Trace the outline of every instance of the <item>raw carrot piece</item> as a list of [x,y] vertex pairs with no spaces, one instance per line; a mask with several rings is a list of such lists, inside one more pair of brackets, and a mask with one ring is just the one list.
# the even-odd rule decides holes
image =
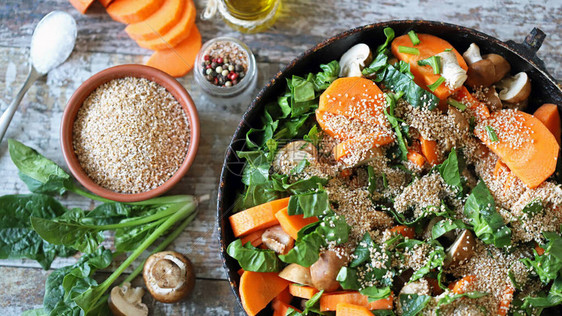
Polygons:
[[505,290],[503,294],[502,299],[499,306],[497,314],[499,316],[504,316],[508,313],[511,303],[513,299],[513,294],[515,290],[513,286],[509,285],[508,285]]
[[415,232],[413,228],[405,226],[406,225],[397,225],[390,229],[390,230],[392,233],[396,233],[408,238],[413,239],[415,236]]
[[315,294],[319,292],[316,288],[308,286],[303,286],[296,284],[290,284],[289,287],[290,294],[296,297],[305,298],[303,299],[308,299],[312,298]]
[[307,225],[318,221],[318,218],[314,216],[312,217],[304,218],[304,215],[288,215],[288,208],[284,208],[274,214],[275,216],[279,222],[279,223],[285,232],[290,235],[293,239],[297,240],[298,233],[301,229]]
[[336,316],[371,316],[373,315],[366,307],[358,305],[346,303],[338,303],[336,306]]
[[561,144],[561,133],[562,135],[561,126],[561,121],[558,106],[554,104],[544,104],[536,110],[533,115],[543,123],[551,132],[555,137],[559,145]]
[[427,140],[420,136],[420,140],[421,148],[422,153],[428,162],[432,165],[436,165],[441,163],[441,159],[439,153],[439,148],[436,141],[432,140]]
[[515,176],[514,175],[510,170],[508,166],[500,160],[498,159],[494,169],[493,174],[496,179],[498,179],[503,176],[503,173],[507,173],[507,174],[506,178],[502,181],[504,181],[503,186],[506,191],[509,190],[509,189],[515,180]]
[[243,245],[244,245],[248,242],[249,242],[253,245],[251,246],[257,247],[262,244],[262,235],[265,230],[266,229],[260,230],[251,233],[240,238]]
[[407,155],[407,159],[416,165],[420,167],[423,167],[425,163],[426,160],[425,157],[421,154],[413,150],[409,150]]
[[357,155],[364,155],[370,150],[376,147],[379,147],[393,142],[394,138],[393,134],[389,133],[377,134],[379,135],[371,134],[348,139],[341,142],[336,145],[333,150],[335,160],[340,161],[345,158],[350,156]]
[[[438,37],[427,34],[416,34],[421,42],[414,46],[407,34],[398,37],[394,39],[391,45],[392,54],[401,60],[410,64],[410,69],[414,77],[414,81],[423,88],[430,91],[427,85],[434,84],[440,77],[439,73],[434,75],[432,67],[418,65],[418,60],[423,60],[445,51],[445,49],[452,49],[456,56],[460,67],[467,71],[468,67],[463,58],[450,43]],[[445,99],[453,93],[453,90],[449,89],[444,83],[431,92],[443,101]],[[413,47],[419,50],[419,55],[403,53],[399,52],[399,46]]]
[[458,294],[462,294],[466,292],[468,286],[476,280],[476,276],[472,275],[468,275],[464,277],[453,283],[449,284],[449,289],[451,289],[453,293]]
[[241,276],[242,276],[242,274],[246,271],[242,268],[240,268],[237,272],[238,275]]
[[233,232],[235,237],[237,237],[270,227],[279,223],[275,215],[279,210],[288,206],[289,198],[284,198],[265,203],[248,209],[237,213],[229,217]]
[[343,303],[347,303],[366,307],[368,310],[387,309],[393,309],[393,295],[391,294],[388,298],[377,300],[378,301],[369,302],[367,296],[363,295],[357,291],[349,291],[347,292],[332,292],[323,294],[320,299],[320,310],[324,312],[325,311],[335,311],[338,304]]
[[92,4],[95,0],[69,0],[70,4],[78,11],[82,14],[85,14],[87,10]]
[[188,37],[194,28],[195,24],[196,11],[195,6],[192,0],[187,0],[184,10],[180,19],[174,26],[165,33],[158,36],[152,39],[146,40],[142,40],[140,39],[136,40],[137,44],[141,47],[153,50],[160,50],[171,49]]
[[[356,135],[351,135],[336,126],[330,126],[324,118],[324,113],[330,113],[334,115],[339,115],[358,120],[364,124],[385,126],[382,130],[383,134],[388,134],[392,135],[390,128],[384,115],[385,99],[382,92],[378,86],[371,80],[359,77],[347,77],[337,79],[321,94],[319,101],[319,106],[316,112],[316,118],[321,128],[328,134],[341,140],[345,140],[351,138]],[[387,129],[389,133],[384,133]]]
[[512,173],[530,188],[535,188],[555,172],[560,147],[555,138],[545,125],[532,115],[520,111],[510,110],[500,110],[492,114],[490,118],[479,123],[475,129],[476,136],[499,157],[508,166]]
[[288,287],[290,282],[281,278],[274,272],[265,273],[245,271],[241,277],[239,289],[241,301],[244,309],[248,315],[255,315],[264,308],[278,295],[286,288]]
[[463,86],[452,95],[453,99],[466,105],[468,109],[469,109],[473,112],[475,117],[477,121],[483,120],[490,117],[490,112],[486,104],[482,102],[472,95],[465,86]]
[[539,256],[543,255],[545,251],[544,247],[543,249],[539,244],[536,244],[534,249],[536,250]]
[[286,287],[281,293],[275,297],[274,302],[275,303],[276,301],[280,301],[284,303],[289,304],[293,298],[289,290],[289,287]]
[[114,0],[107,8],[107,12],[110,16],[114,20],[125,24],[136,23],[144,20],[157,10],[162,4],[164,0]]
[[164,0],[164,2],[160,8],[146,19],[140,22],[128,25],[125,30],[131,39],[140,40],[147,40],[155,38],[169,31],[179,20],[183,16],[186,0]]
[[300,313],[303,312],[298,309],[284,302],[274,300],[272,304],[273,312],[274,310],[273,316],[285,316],[290,308]]
[[146,65],[159,69],[175,77],[181,77],[188,73],[193,68],[196,57],[201,47],[201,36],[198,28],[194,25],[188,38],[187,38],[173,48],[154,52],[147,62]]
[[112,0],[98,0],[98,2],[99,2],[106,8],[114,1]]

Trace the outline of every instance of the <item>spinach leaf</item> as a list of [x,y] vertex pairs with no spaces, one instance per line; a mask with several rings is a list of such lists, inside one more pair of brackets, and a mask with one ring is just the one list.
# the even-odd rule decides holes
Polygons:
[[[294,100],[297,103],[303,102],[310,101],[315,99],[315,92],[313,80],[315,76],[311,73],[306,77],[308,78],[304,78],[297,76],[293,75],[291,80],[289,83]],[[295,116],[307,112],[302,110],[302,113],[298,113],[294,114]],[[293,107],[293,112],[295,110]]]
[[66,257],[74,254],[75,251],[64,246],[55,245],[45,241],[32,229],[29,218],[33,216],[50,219],[63,215],[66,210],[60,203],[50,196],[39,194],[33,194],[31,195],[8,195],[0,197],[0,259],[6,259],[8,258],[13,259],[26,258],[35,260],[45,269],[49,269],[50,265],[56,256]]
[[45,240],[56,245],[63,245],[68,246],[85,253],[93,253],[104,239],[103,230],[97,229],[95,225],[83,225],[73,222],[59,221],[52,219],[48,219],[30,216],[32,228]]
[[303,136],[303,139],[311,143],[315,146],[318,146],[320,139],[320,133],[318,129],[318,125],[314,125],[309,131],[308,134]]
[[398,97],[391,93],[385,94],[386,98],[387,107],[383,109],[385,115],[391,126],[394,130],[396,138],[396,141],[400,150],[400,156],[401,160],[407,160],[408,149],[407,146],[407,141],[404,135],[407,133],[408,126],[404,122],[404,121],[398,118],[394,114],[394,110]]
[[438,308],[443,305],[446,305],[451,303],[458,299],[465,297],[467,297],[473,299],[480,298],[489,294],[485,292],[466,292],[468,293],[456,294],[454,293],[446,295],[438,300],[437,305]]
[[470,220],[472,226],[477,237],[487,244],[494,244],[496,247],[500,248],[511,244],[511,230],[505,224],[501,215],[497,212],[494,199],[484,182],[481,179],[474,188],[468,198],[464,207],[464,213]]
[[439,103],[439,99],[434,95],[418,86],[408,74],[404,74],[394,67],[388,64],[384,76],[381,81],[385,86],[390,87],[393,91],[397,92],[399,91],[404,92],[404,99],[414,107],[431,110],[435,108]]
[[420,268],[416,270],[410,278],[410,282],[416,281],[432,271],[434,269],[441,269],[446,256],[444,249],[438,242],[434,240],[434,241],[430,242],[431,247],[431,251],[429,252],[428,257],[425,264]]
[[456,229],[466,229],[467,225],[462,222],[462,220],[456,219],[443,219],[439,221],[432,227],[432,239],[436,239],[442,236],[448,232],[453,230]]
[[559,275],[554,281],[549,291],[548,295],[537,296],[535,297],[528,296],[524,298],[524,302],[522,306],[523,309],[532,308],[539,309],[538,315],[543,308],[553,307],[562,304],[562,276]]
[[321,235],[315,231],[314,232],[304,236],[303,238],[296,241],[294,247],[287,254],[283,255],[279,255],[280,260],[287,263],[296,263],[300,265],[305,267],[309,267],[318,260],[319,256],[320,248],[325,245],[325,241]]
[[347,267],[342,267],[338,273],[336,277],[336,279],[344,290],[358,290],[362,287],[358,279],[357,270],[353,268]]
[[529,268],[532,268],[539,277],[542,282],[546,284],[550,281],[555,279],[561,275],[562,267],[562,237],[554,232],[543,232],[544,237],[549,241],[544,245],[540,245],[545,251],[541,256],[534,250],[534,259],[526,258],[520,260]]
[[461,165],[455,149],[453,148],[449,154],[448,158],[441,164],[437,166],[439,172],[446,184],[453,188],[454,191],[460,196],[463,192],[463,187],[461,177]]
[[20,177],[28,187],[30,191],[37,193],[54,194],[62,195],[67,191],[73,191],[74,185],[70,175],[52,161],[46,158],[33,149],[13,139],[9,139],[8,142],[9,151],[11,159],[18,169]]
[[339,74],[340,68],[338,61],[334,60],[327,64],[320,65],[321,70],[323,71],[316,74],[313,81],[316,91],[321,91],[327,89],[331,83],[337,79]]
[[302,214],[306,218],[316,216],[324,216],[330,211],[330,207],[328,195],[325,191],[316,192],[304,193],[291,196],[288,207],[288,215],[298,215]]
[[391,294],[391,290],[389,286],[384,287],[382,288],[378,288],[374,286],[371,286],[360,290],[360,293],[364,295],[368,296],[368,301],[371,302],[386,298],[390,296]]
[[416,316],[426,307],[432,297],[428,295],[408,294],[399,294],[399,298],[403,313],[402,316]]
[[374,244],[372,238],[368,232],[364,234],[364,235],[361,241],[357,245],[353,253],[353,259],[350,263],[349,266],[353,268],[360,265],[369,259],[370,255],[370,251]]
[[252,246],[249,241],[246,245],[242,245],[241,239],[237,239],[228,246],[227,253],[238,261],[240,265],[245,271],[264,272],[278,272],[281,267],[280,262],[275,252],[271,250],[259,249]]
[[542,203],[540,199],[535,199],[530,202],[523,208],[522,212],[529,215],[529,216],[533,216],[542,212],[543,211],[543,207]]
[[319,305],[321,296],[322,296],[324,291],[322,290],[317,293],[304,303],[304,307],[305,307],[302,313],[300,313],[291,308],[290,307],[285,316],[299,316],[320,315],[324,315],[324,313],[320,311]]

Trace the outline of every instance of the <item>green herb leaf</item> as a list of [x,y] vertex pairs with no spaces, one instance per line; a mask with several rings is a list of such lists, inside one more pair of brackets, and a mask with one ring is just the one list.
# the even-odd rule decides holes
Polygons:
[[391,125],[395,133],[396,138],[396,142],[400,150],[400,157],[403,161],[407,160],[408,149],[407,146],[407,141],[402,131],[403,127],[401,126],[406,124],[402,120],[394,116],[394,109],[396,105],[396,96],[391,93],[389,94],[385,94],[387,106],[383,110],[387,119]]
[[453,190],[457,193],[457,197],[463,194],[463,187],[461,179],[461,173],[462,171],[460,166],[464,165],[464,163],[460,163],[459,158],[457,154],[455,149],[453,148],[449,154],[448,158],[441,164],[437,166],[439,172],[446,184],[453,188]]
[[455,229],[465,229],[468,227],[459,219],[443,219],[438,222],[432,227],[432,239],[436,239],[451,231]]
[[246,271],[263,272],[278,272],[281,267],[280,262],[275,252],[271,250],[259,249],[252,246],[249,241],[246,245],[242,245],[241,239],[237,239],[228,246],[227,251],[228,254],[239,262],[240,266]]
[[291,196],[288,207],[288,215],[298,215],[302,214],[306,218],[316,216],[325,216],[330,211],[329,198],[327,193],[323,191],[318,192],[313,192],[294,195]]
[[296,263],[302,266],[306,267],[310,266],[318,260],[319,256],[320,249],[325,243],[325,241],[319,233],[313,232],[296,241],[294,247],[285,255],[279,255],[280,260],[287,263]]
[[543,211],[543,207],[542,203],[540,199],[535,199],[530,202],[523,208],[522,212],[529,215],[530,216],[534,216],[542,212]]
[[334,60],[327,64],[321,64],[320,67],[323,71],[316,74],[313,81],[316,91],[321,91],[327,89],[331,83],[337,79],[339,74],[340,68],[338,61]]
[[460,111],[464,111],[467,107],[466,105],[462,103],[451,98],[448,98],[447,100],[447,104],[448,104],[460,110]]
[[434,75],[435,74],[440,74],[441,70],[441,60],[439,56],[432,56],[430,57],[422,60],[418,60],[418,65],[423,66],[427,65],[432,67]]
[[554,232],[543,232],[544,237],[549,241],[544,245],[540,245],[545,251],[541,256],[534,250],[534,259],[526,258],[521,260],[528,268],[532,268],[539,277],[541,281],[545,284],[552,280],[556,279],[562,273],[562,237]]
[[357,245],[353,253],[353,259],[350,263],[349,266],[353,268],[358,266],[362,264],[369,259],[370,254],[370,250],[374,246],[373,241],[369,233],[367,231],[362,239]]
[[435,81],[435,82],[430,85],[426,86],[432,91],[435,91],[444,81],[445,83],[445,78],[441,76]]
[[401,54],[402,53],[413,55],[418,55],[420,54],[418,49],[416,48],[405,46],[398,46],[398,50]]
[[490,126],[485,126],[485,131],[486,129],[489,138],[491,142],[495,142],[499,141],[499,139],[494,129]]
[[481,179],[473,189],[464,206],[464,213],[470,220],[472,226],[477,237],[487,244],[493,244],[497,247],[500,248],[511,244],[511,230],[505,224],[502,217],[496,210],[495,202],[485,183]]
[[465,297],[473,299],[480,298],[489,294],[485,292],[466,292],[468,293],[456,294],[452,294],[446,295],[438,300],[437,305],[438,309],[441,306],[449,304],[453,302],[458,299]]
[[435,108],[439,103],[439,99],[434,95],[418,86],[410,76],[401,72],[393,66],[388,66],[381,81],[384,85],[388,87],[393,91],[400,91],[404,92],[403,98],[414,107],[431,110]]
[[361,286],[358,280],[357,270],[353,268],[347,267],[342,267],[338,273],[336,277],[336,279],[340,284],[344,290],[358,290],[362,287]]
[[399,297],[400,303],[402,307],[403,316],[415,316],[419,314],[426,307],[432,297],[428,295],[408,294],[400,294]]
[[391,290],[389,286],[381,288],[378,288],[374,286],[371,286],[360,290],[360,293],[364,295],[368,296],[368,301],[371,302],[379,300],[384,299],[390,296],[391,292]]
[[408,35],[411,41],[414,46],[419,44],[420,42],[420,41],[417,35],[414,30],[410,30],[408,33]]

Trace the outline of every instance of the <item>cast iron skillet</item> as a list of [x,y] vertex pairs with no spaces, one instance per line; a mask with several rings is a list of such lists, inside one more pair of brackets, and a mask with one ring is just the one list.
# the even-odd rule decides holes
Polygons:
[[[303,75],[310,72],[318,72],[320,64],[327,63],[333,60],[338,60],[345,51],[357,43],[366,43],[373,49],[386,40],[382,30],[387,26],[393,28],[397,36],[404,34],[413,29],[419,33],[429,33],[440,37],[448,41],[462,54],[472,42],[476,43],[483,53],[497,53],[506,58],[511,64],[513,74],[522,71],[526,71],[532,81],[532,91],[527,111],[532,113],[536,108],[544,103],[557,103],[562,111],[562,90],[558,87],[554,78],[545,70],[544,63],[534,55],[546,36],[540,29],[534,29],[520,45],[512,41],[504,42],[473,29],[447,23],[419,20],[399,20],[366,25],[339,34],[313,47],[295,59],[273,78],[259,93],[248,108],[235,132],[227,151],[222,170],[218,195],[217,217],[222,258],[233,291],[240,303],[238,287],[239,279],[237,272],[240,268],[237,262],[226,253],[226,248],[234,238],[228,219],[231,214],[236,197],[244,188],[240,176],[244,163],[237,158],[235,152],[243,149],[246,132],[252,127],[261,128],[260,119],[264,106],[285,91],[286,79],[293,75]],[[269,314],[266,310],[259,314]]]

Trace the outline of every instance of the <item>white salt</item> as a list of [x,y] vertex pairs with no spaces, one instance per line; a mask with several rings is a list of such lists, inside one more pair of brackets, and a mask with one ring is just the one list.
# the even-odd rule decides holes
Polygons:
[[31,61],[36,70],[44,74],[48,72],[66,60],[71,53],[74,47],[77,32],[75,19],[66,12],[58,11],[54,11],[46,16],[40,21],[35,30],[32,37],[30,55]]

